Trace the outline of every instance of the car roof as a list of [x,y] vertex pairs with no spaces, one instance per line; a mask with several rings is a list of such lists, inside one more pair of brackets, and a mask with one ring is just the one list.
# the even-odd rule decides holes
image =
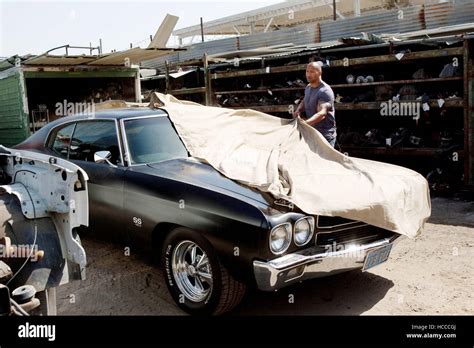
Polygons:
[[147,116],[169,116],[164,110],[157,108],[155,109],[147,107],[130,107],[128,108],[118,108],[98,110],[93,113],[86,113],[67,116],[59,118],[49,123],[31,136],[29,139],[33,140],[37,138],[46,137],[49,132],[54,128],[61,125],[83,120],[105,119],[116,120],[127,118],[131,118]]
[[164,117],[168,115],[166,111],[158,108],[155,109],[147,107],[131,107],[127,108],[119,108],[98,110],[94,113],[89,113],[72,115],[59,118],[49,123],[33,134],[23,142],[15,146],[15,148],[23,149],[34,148],[42,148],[47,140],[52,129],[71,123],[83,120],[105,119],[116,120],[127,118],[134,118],[152,116]]
[[118,119],[138,117],[143,116],[160,115],[167,116],[167,113],[163,110],[159,109],[155,109],[147,107],[130,107],[128,108],[106,109],[97,111],[93,114],[90,113],[74,115],[68,117],[69,120],[77,120],[85,118],[85,119],[96,118],[103,118]]

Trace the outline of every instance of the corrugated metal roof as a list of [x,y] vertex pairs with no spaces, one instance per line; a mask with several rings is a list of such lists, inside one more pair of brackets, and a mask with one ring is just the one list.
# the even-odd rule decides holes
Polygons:
[[137,48],[133,48],[128,50],[101,55],[89,56],[84,55],[80,56],[54,55],[49,55],[51,54],[37,56],[26,60],[23,64],[30,65],[51,65],[55,66],[62,65],[96,65],[119,66],[124,66],[126,59],[129,59],[129,64],[137,64],[144,60],[148,60],[167,55],[171,52],[176,51],[173,49],[157,49],[153,48],[147,49]]
[[15,66],[15,60],[19,57],[17,56],[16,55],[11,57],[5,58],[4,59],[0,61],[0,71],[11,68],[11,67]]
[[[271,50],[264,48],[257,49],[245,51],[244,58],[238,60],[241,62],[243,62],[252,60],[266,58],[264,59],[280,58],[293,55],[300,54],[306,52],[313,52],[320,49],[336,47],[342,46],[345,44],[337,40],[332,40],[334,41],[329,41],[315,44],[307,45],[292,46],[284,49],[277,49]],[[232,59],[236,55],[243,56],[239,53],[242,51],[234,51],[234,52],[217,55],[210,56],[210,58],[227,58]],[[233,62],[230,60],[226,62]]]
[[209,55],[238,50],[238,46],[237,43],[239,38],[228,38],[226,39],[211,41],[186,46],[186,50],[147,61],[142,63],[142,67],[150,67],[160,69],[164,69],[166,60],[171,64],[196,59],[201,59],[206,52]]
[[27,55],[23,56],[21,56],[15,55],[7,58],[3,58],[0,62],[0,71],[1,71],[14,67],[18,59],[22,62],[30,58],[30,57],[34,57],[30,54]]
[[25,61],[24,64],[31,65],[77,65],[86,64],[91,62],[97,59],[97,56],[66,56],[44,55],[31,58]]
[[129,59],[130,64],[137,64],[141,62],[141,61],[153,59],[167,55],[174,51],[174,49],[163,49],[149,48],[145,49],[139,48],[133,48],[128,50],[119,52],[112,53],[106,56],[97,59],[87,64],[92,65],[124,65],[125,59]]
[[[309,47],[315,48],[330,47],[342,44],[334,40],[318,44],[315,40],[318,33],[311,31],[317,27],[300,26],[294,28],[240,37],[218,40],[195,44],[191,46],[186,46],[187,50],[141,63],[143,67],[150,67],[163,69],[167,60],[171,64],[202,58],[205,53],[212,57],[249,56],[268,54],[274,55],[279,54],[285,55],[291,54],[291,50],[300,50]],[[291,47],[283,49],[279,52],[271,47],[284,44]],[[252,52],[256,50],[260,52]]]

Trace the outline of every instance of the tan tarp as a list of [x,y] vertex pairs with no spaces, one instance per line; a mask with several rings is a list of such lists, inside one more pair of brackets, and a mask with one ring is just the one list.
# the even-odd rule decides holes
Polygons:
[[243,109],[237,110],[215,107],[207,107],[190,102],[178,100],[172,96],[155,93],[151,100],[151,105],[167,111],[180,136],[191,155],[208,162],[214,168],[226,176],[241,183],[272,193],[274,197],[288,200],[308,214],[338,216],[361,221],[411,237],[418,236],[431,212],[428,184],[420,174],[405,168],[384,163],[349,157],[333,149],[319,132],[301,120],[286,120],[252,110]]

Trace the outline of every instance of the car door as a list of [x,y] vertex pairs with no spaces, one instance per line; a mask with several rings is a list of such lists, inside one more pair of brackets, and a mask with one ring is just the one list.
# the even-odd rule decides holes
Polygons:
[[184,158],[188,156],[187,150],[179,138],[168,117],[158,116],[145,116],[122,120],[123,139],[126,144],[128,167],[125,177],[124,193],[126,198],[124,202],[124,216],[126,220],[125,225],[128,233],[134,244],[146,248],[151,246],[151,232],[158,223],[165,221],[173,221],[176,214],[176,207],[179,202],[180,195],[166,180],[162,179],[156,169],[151,168],[148,164],[170,160],[176,158]]
[[[123,162],[122,153],[117,128],[117,122],[111,118],[103,120],[91,120],[77,121],[56,131],[51,146],[51,150],[83,168],[89,176],[89,225],[91,230],[100,237],[111,238],[120,242],[129,243],[123,227],[123,185],[125,169]],[[111,153],[110,163],[95,163],[94,156],[97,151],[107,151]]]

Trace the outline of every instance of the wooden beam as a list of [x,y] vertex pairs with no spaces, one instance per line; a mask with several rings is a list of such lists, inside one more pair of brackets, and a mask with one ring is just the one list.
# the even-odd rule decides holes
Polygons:
[[[376,102],[345,103],[335,103],[335,110],[345,111],[366,110],[380,110],[382,102],[378,101]],[[278,113],[282,112],[289,113],[289,104],[287,105],[280,105],[248,106],[228,107],[234,109],[250,109],[267,113],[278,112]],[[464,100],[460,99],[455,99],[453,100],[446,100],[443,107],[454,108],[464,108]],[[437,100],[430,100],[429,105],[434,108],[437,108],[438,106]],[[404,102],[417,102],[415,101],[405,100]],[[226,94],[221,92],[220,92],[220,94]]]
[[169,68],[169,63],[167,59],[165,62],[165,92],[166,94],[171,90],[170,85]]
[[[393,55],[384,55],[369,57],[365,57],[342,59],[330,61],[330,68],[348,66],[350,67],[369,64],[383,64],[393,62],[402,62],[410,60],[446,57],[450,56],[463,55],[463,48],[450,48],[439,50],[433,50],[417,52],[406,53],[400,61]],[[270,73],[285,73],[295,71],[305,71],[307,64],[297,64],[299,65],[294,65],[275,67],[270,67],[255,69],[233,71],[216,73],[212,74],[212,79],[228,78],[257,75],[262,75]]]
[[[384,81],[367,83],[355,84],[333,84],[329,85],[334,89],[343,88],[357,88],[366,86],[389,85],[404,84],[421,83],[438,82],[455,81],[459,81],[463,80],[463,77],[451,77],[447,78],[441,78],[419,79],[404,80],[388,81]],[[269,89],[273,92],[289,91],[293,91],[304,90],[306,87],[286,87],[284,88],[268,88],[262,89],[240,90],[216,91],[215,90],[214,94],[238,94],[261,93],[267,93]]]
[[436,78],[418,79],[399,80],[391,81],[380,81],[367,83],[363,83],[357,84],[358,83],[350,84],[347,83],[343,84],[334,84],[330,86],[333,88],[357,88],[367,86],[389,85],[406,84],[423,83],[440,82],[455,81],[459,81],[463,80],[463,76],[457,77]]
[[204,78],[205,82],[205,87],[204,85],[205,91],[205,105],[207,106],[212,105],[213,96],[212,93],[212,88],[211,84],[209,68],[208,63],[208,56],[206,52],[203,57]]
[[194,88],[186,88],[174,90],[169,91],[168,94],[177,95],[184,95],[191,94],[204,93],[206,92],[206,88],[204,87],[198,87]]

